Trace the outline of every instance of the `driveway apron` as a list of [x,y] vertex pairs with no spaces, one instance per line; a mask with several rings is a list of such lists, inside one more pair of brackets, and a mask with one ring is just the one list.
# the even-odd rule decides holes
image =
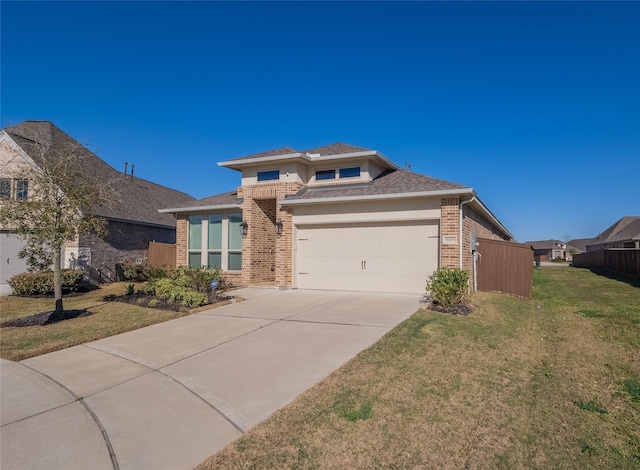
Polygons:
[[247,288],[233,293],[245,300],[130,332],[33,358],[18,363],[2,360],[0,370],[0,465],[1,469],[190,469],[237,438],[372,344],[419,308],[419,295],[358,293]]

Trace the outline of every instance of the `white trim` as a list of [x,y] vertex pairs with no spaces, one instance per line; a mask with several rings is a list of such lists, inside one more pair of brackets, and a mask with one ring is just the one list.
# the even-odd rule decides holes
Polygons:
[[289,154],[231,160],[216,163],[219,166],[227,168],[238,169],[244,166],[248,165],[273,162],[277,161],[301,159],[309,163],[335,160],[350,159],[362,157],[376,157],[392,169],[399,169],[400,167],[378,151],[374,150],[368,150],[366,151],[352,152],[340,154],[320,156],[315,156],[302,152],[298,152]]
[[237,204],[226,204],[222,205],[198,206],[187,207],[185,208],[179,208],[159,209],[158,212],[161,213],[177,213],[188,212],[201,211],[222,210],[237,209],[241,209],[241,206]]
[[298,158],[303,158],[309,161],[309,157],[307,157],[303,154],[299,152],[289,154],[250,158],[242,159],[230,160],[216,163],[218,166],[230,168],[235,169],[234,167],[242,166],[246,164],[250,164],[270,162],[276,161],[293,159]]
[[305,199],[294,199],[290,200],[284,199],[278,202],[283,206],[296,205],[311,204],[334,203],[356,201],[395,199],[423,197],[445,196],[467,194],[474,194],[474,190],[470,187],[465,189],[431,191],[427,191],[404,193],[398,193],[375,195],[351,196],[342,196],[321,198]]

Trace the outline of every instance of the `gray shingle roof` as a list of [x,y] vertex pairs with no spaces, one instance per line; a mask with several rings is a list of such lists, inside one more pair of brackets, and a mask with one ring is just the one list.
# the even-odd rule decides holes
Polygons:
[[344,185],[308,187],[293,195],[287,196],[284,200],[310,200],[310,199],[358,196],[385,195],[434,191],[471,189],[463,185],[434,178],[405,170],[391,170],[382,174],[370,182]]
[[335,155],[365,151],[371,151],[368,149],[338,142],[334,144],[329,145],[306,150],[303,152],[310,154],[319,154],[322,156]]
[[[75,147],[78,155],[82,156],[82,170],[85,175],[105,181],[115,181],[114,188],[114,204],[99,207],[96,214],[102,217],[156,225],[175,226],[175,218],[170,214],[163,214],[156,212],[160,209],[195,200],[194,198],[185,193],[168,188],[137,177],[125,176],[120,172],[116,170],[49,121],[27,121],[23,123],[4,129],[11,137],[37,164],[42,165],[42,158],[55,158],[57,150],[70,146]],[[39,148],[47,149],[43,157]]]
[[193,207],[207,207],[218,206],[239,205],[242,203],[242,199],[237,197],[237,191],[234,190],[229,192],[211,196],[198,200],[185,202],[174,206],[171,206],[170,209],[181,209]]
[[587,245],[594,245],[603,243],[620,242],[640,239],[640,216],[627,216],[622,218],[590,241]]
[[281,148],[259,153],[249,155],[229,160],[228,161],[234,161],[251,159],[264,157],[284,155],[301,152],[312,154],[320,154],[321,156],[332,155],[336,155],[355,152],[368,151],[369,149],[364,148],[342,143],[341,141],[330,145],[300,151],[287,146]]
[[561,241],[553,239],[548,239],[550,240],[530,241],[525,242],[526,245],[530,245],[536,250],[550,250],[559,248],[560,245],[565,245],[565,243]]
[[574,239],[567,242],[567,245],[572,247],[581,252],[587,251],[586,250],[586,245],[592,242],[592,238],[585,238],[583,239]]

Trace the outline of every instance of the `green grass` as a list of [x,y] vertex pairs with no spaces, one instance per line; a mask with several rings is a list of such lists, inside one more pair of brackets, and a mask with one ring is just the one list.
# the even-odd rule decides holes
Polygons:
[[[0,358],[17,361],[128,331],[183,316],[183,313],[141,307],[124,303],[103,301],[104,296],[110,294],[121,295],[125,293],[126,288],[124,283],[115,283],[84,294],[64,297],[64,308],[68,310],[79,309],[88,309],[93,315],[68,320],[45,326],[15,327],[0,327]],[[0,324],[33,314],[53,310],[54,300],[47,298],[25,298],[12,296],[0,297]]]
[[479,293],[471,299],[478,309],[466,318],[421,310],[339,370],[200,466],[199,470],[223,468],[302,468],[364,469],[375,468],[485,468],[640,469],[640,289],[632,283],[601,276],[587,270],[567,267],[542,267],[534,272],[534,299],[527,301],[497,294]]

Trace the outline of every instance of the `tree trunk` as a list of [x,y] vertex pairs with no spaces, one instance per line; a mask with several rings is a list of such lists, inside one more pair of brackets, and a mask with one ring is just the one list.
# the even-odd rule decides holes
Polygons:
[[53,258],[53,271],[54,275],[53,278],[54,286],[55,308],[55,312],[61,312],[65,309],[63,308],[62,289],[61,261],[61,255],[62,247],[56,247],[58,248],[53,250],[54,255]]

